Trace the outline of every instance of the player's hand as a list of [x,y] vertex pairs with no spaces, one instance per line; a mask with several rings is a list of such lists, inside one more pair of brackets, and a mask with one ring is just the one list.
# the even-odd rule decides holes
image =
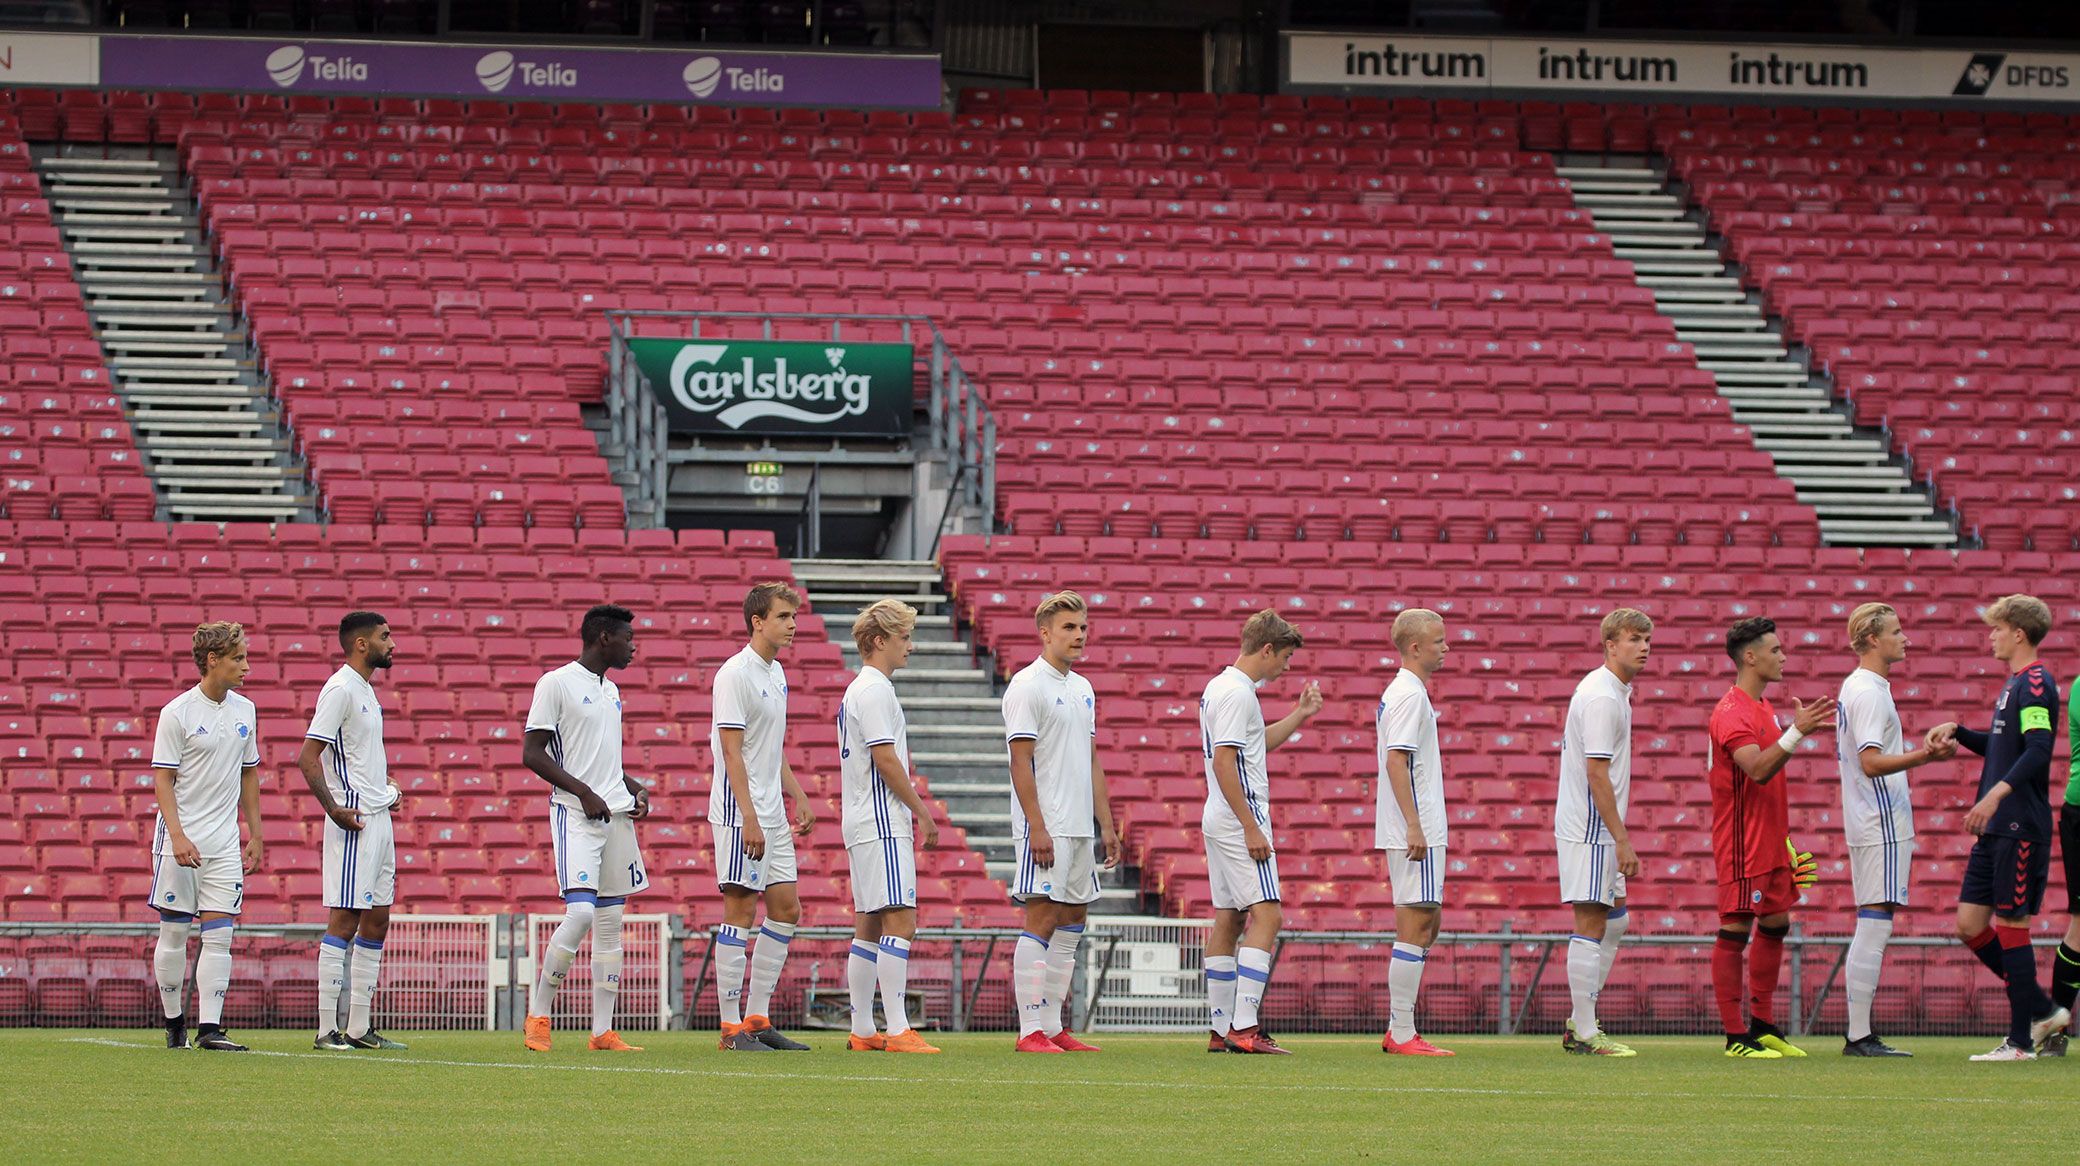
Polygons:
[[1322,709],[1324,701],[1318,681],[1308,681],[1301,689],[1296,709],[1303,721],[1310,719]]
[[1055,860],[1053,839],[1044,826],[1037,823],[1029,824],[1028,851],[1035,865],[1039,867],[1050,867],[1054,865]]
[[796,835],[806,837],[812,833],[816,820],[814,805],[806,798],[797,798],[795,808],[794,831]]
[[1618,871],[1624,877],[1628,879],[1638,878],[1642,869],[1642,864],[1632,844],[1627,840],[1618,842],[1616,855]]
[[921,831],[920,838],[920,846],[923,850],[936,848],[940,833],[939,826],[929,813],[917,815],[917,824]]
[[1957,726],[1955,722],[1945,722],[1930,729],[1924,739],[1924,743],[1932,748],[1947,744],[1953,756],[1956,749],[1956,734]]
[[336,806],[327,812],[330,820],[341,829],[350,833],[357,833],[363,828],[364,822],[363,816],[359,811],[346,807]]
[[[596,793],[588,788],[580,791],[579,798],[582,812],[588,820],[599,821],[608,821],[611,817],[611,812],[606,802]],[[639,798],[639,806],[642,804]]]
[[753,816],[746,816],[740,834],[740,843],[744,854],[754,861],[762,861],[766,851],[766,838],[762,827]]
[[390,811],[395,814],[402,805],[402,793],[401,788],[394,783],[390,783],[389,787],[392,792],[392,800],[390,806]]
[[249,875],[255,872],[262,864],[264,852],[264,844],[260,838],[255,837],[248,840],[243,849],[243,872]]
[[171,852],[178,865],[193,868],[201,866],[201,857],[199,850],[184,833],[170,838]]
[[1819,874],[1818,865],[1810,853],[1801,853],[1787,836],[1786,843],[1789,854],[1793,881],[1795,886],[1801,890],[1809,889],[1817,883]]
[[1103,870],[1111,870],[1117,868],[1123,859],[1123,846],[1117,830],[1109,823],[1103,828],[1100,843]]
[[1835,702],[1831,697],[1822,696],[1810,704],[1803,703],[1794,698],[1795,714],[1793,720],[1794,726],[1801,735],[1810,735],[1832,724],[1835,718]]
[[1938,741],[1925,745],[1926,754],[1928,761],[1946,761],[1954,758],[1958,751],[1958,745],[1954,737],[1948,737]]
[[648,788],[637,784],[632,791],[634,799],[634,807],[632,811],[632,817],[638,819],[647,817],[650,811],[650,798]]
[[1271,857],[1273,849],[1268,838],[1259,827],[1252,823],[1245,827],[1244,841],[1248,853],[1252,860],[1262,862]]
[[1965,827],[1970,834],[1977,835],[1983,834],[1993,814],[1998,808],[2001,800],[1990,795],[1977,802],[1968,812],[1964,821]]
[[1407,856],[1409,862],[1420,862],[1426,857],[1428,847],[1427,838],[1419,825],[1411,823],[1406,830]]

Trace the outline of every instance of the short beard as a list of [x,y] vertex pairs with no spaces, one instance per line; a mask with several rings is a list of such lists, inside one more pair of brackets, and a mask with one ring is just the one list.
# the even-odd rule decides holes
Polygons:
[[390,669],[393,664],[393,654],[387,654],[379,658],[370,656],[369,664],[372,669]]

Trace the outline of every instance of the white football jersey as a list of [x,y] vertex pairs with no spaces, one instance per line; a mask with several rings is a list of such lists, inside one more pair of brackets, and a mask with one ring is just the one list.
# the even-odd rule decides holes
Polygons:
[[[621,702],[615,682],[590,671],[581,662],[573,661],[539,678],[525,724],[526,731],[550,731],[550,754],[564,770],[603,799],[612,813],[632,813],[636,798],[625,783],[622,762]],[[582,805],[575,795],[552,787],[552,803],[582,812]]]
[[910,768],[906,720],[889,676],[872,666],[863,666],[846,691],[839,710],[838,731],[841,755],[842,831],[847,847],[886,838],[912,838],[913,824],[911,812],[885,785],[870,756],[874,745],[891,744],[907,773]]
[[[174,770],[175,806],[183,832],[205,859],[238,855],[240,847],[239,807],[243,769],[259,765],[255,705],[237,691],[229,691],[222,702],[210,701],[198,685],[178,695],[160,710],[152,761],[153,768]],[[162,816],[155,814],[154,854],[171,855],[171,841]]]
[[1437,731],[1438,715],[1431,702],[1426,686],[1410,669],[1400,669],[1385,690],[1376,714],[1378,775],[1375,847],[1383,849],[1407,848],[1407,824],[1390,784],[1387,765],[1389,752],[1409,753],[1413,795],[1419,824],[1427,846],[1440,847],[1447,844],[1447,826],[1444,808],[1441,756]]
[[[1088,681],[1073,671],[1058,672],[1043,656],[1016,674],[1003,694],[1002,707],[1007,741],[1034,740],[1033,764],[1037,798],[1047,832],[1058,839],[1095,837],[1095,810],[1092,777],[1092,743],[1095,736],[1094,691]],[[1014,839],[1026,839],[1030,827],[1015,790],[1010,799]]]
[[1556,839],[1581,843],[1609,842],[1610,834],[1588,791],[1588,759],[1608,761],[1608,772],[1621,825],[1628,806],[1632,709],[1630,703],[1632,687],[1623,683],[1607,666],[1599,666],[1579,682],[1568,707],[1561,752],[1554,830]]
[[788,829],[781,776],[786,727],[788,689],[784,672],[778,661],[767,662],[748,645],[718,668],[714,681],[710,746],[715,760],[707,820],[717,825],[742,826],[741,810],[724,768],[721,745],[722,729],[742,730],[741,750],[757,820],[765,831]]
[[383,711],[373,686],[350,666],[343,665],[322,686],[306,737],[325,743],[322,757],[328,790],[337,805],[367,812],[385,812],[394,804],[396,792],[389,782],[383,732]]
[[1860,667],[1845,679],[1838,694],[1836,737],[1842,789],[1843,819],[1848,846],[1868,846],[1914,838],[1911,802],[1907,775],[1904,771],[1875,778],[1865,777],[1861,765],[1861,750],[1874,746],[1888,756],[1906,752],[1903,731],[1887,678]]
[[1208,796],[1202,815],[1202,830],[1209,836],[1229,838],[1242,836],[1245,829],[1220,789],[1214,766],[1215,753],[1220,746],[1236,746],[1240,782],[1247,808],[1267,837],[1271,831],[1270,798],[1265,764],[1267,754],[1265,726],[1256,685],[1245,672],[1231,665],[1209,682],[1200,701],[1200,721]]

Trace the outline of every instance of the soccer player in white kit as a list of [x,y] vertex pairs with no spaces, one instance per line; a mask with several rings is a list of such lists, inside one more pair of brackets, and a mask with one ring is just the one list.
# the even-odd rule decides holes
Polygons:
[[[244,878],[261,865],[263,850],[258,787],[257,724],[253,702],[235,691],[249,673],[248,645],[240,624],[214,621],[195,628],[191,653],[202,679],[163,707],[159,715],[152,756],[158,814],[153,843],[153,876],[148,901],[161,919],[153,964],[163,1008],[168,1048],[188,1048],[185,1008],[186,940],[199,916],[200,950],[195,967],[199,1014],[195,1047],[214,1051],[247,1051],[227,1035],[220,1021],[229,984],[234,923],[241,909]],[[240,817],[248,837],[240,850]]]
[[[917,611],[901,601],[884,598],[864,609],[855,620],[852,632],[863,664],[843,697],[838,718],[842,798],[842,825],[855,909],[855,935],[847,965],[852,1025],[848,1050],[938,1054],[909,1024],[906,1003],[908,961],[916,925],[916,882],[913,831],[921,830],[923,848],[935,846],[939,830],[910,778],[906,721],[890,678],[910,657]],[[886,1035],[876,1031],[873,1005],[877,984],[887,1025]]]
[[1571,698],[1564,727],[1554,823],[1561,901],[1571,906],[1575,922],[1566,964],[1573,1012],[1563,1033],[1562,1050],[1573,1054],[1628,1057],[1637,1052],[1603,1034],[1596,1012],[1597,1000],[1608,979],[1627,925],[1626,878],[1639,876],[1641,865],[1625,825],[1631,761],[1632,684],[1651,656],[1652,620],[1637,609],[1619,608],[1605,614],[1599,629],[1604,662],[1580,681]]
[[1455,1056],[1423,1039],[1415,1031],[1415,1012],[1424,962],[1439,930],[1447,838],[1441,759],[1436,727],[1437,716],[1426,686],[1448,653],[1445,624],[1436,612],[1414,607],[1398,614],[1390,632],[1403,664],[1386,688],[1376,714],[1378,778],[1375,846],[1384,851],[1396,912],[1396,936],[1389,969],[1390,1024],[1381,1048],[1392,1055]]
[[1024,905],[1024,928],[1013,955],[1013,984],[1022,1027],[1015,1051],[1042,1053],[1099,1051],[1066,1031],[1064,1011],[1089,905],[1099,896],[1098,869],[1113,869],[1120,861],[1120,844],[1097,751],[1094,690],[1072,667],[1085,651],[1091,625],[1086,602],[1075,591],[1065,591],[1043,598],[1035,613],[1042,648],[1040,657],[1013,677],[1002,699],[1010,768],[1012,826],[1017,862],[1011,894]]
[[1876,602],[1860,605],[1851,615],[1846,629],[1859,666],[1842,683],[1837,700],[1837,747],[1842,787],[1843,820],[1849,852],[1857,921],[1844,965],[1849,1017],[1843,1055],[1870,1057],[1900,1057],[1913,1055],[1889,1045],[1874,1033],[1870,1015],[1895,912],[1908,903],[1914,834],[1907,770],[1956,756],[1954,738],[1908,750],[1890,687],[1890,670],[1905,660],[1908,641],[1894,608]]
[[[726,1051],[805,1051],[809,1047],[778,1032],[766,1015],[800,917],[794,835],[808,835],[816,816],[784,756],[788,686],[777,655],[792,644],[801,598],[787,583],[766,581],[751,588],[743,604],[750,642],[717,670],[714,681],[710,746],[715,760],[708,815],[725,918],[713,940],[722,1030],[719,1047]],[[761,897],[767,914],[749,954],[750,987],[744,994],[747,948],[745,934],[755,922]],[[796,808],[792,824],[787,817],[783,792]]]
[[[318,1034],[313,1048],[336,1051],[355,1048],[401,1050],[407,1046],[375,1032],[371,1011],[396,887],[393,815],[401,795],[388,776],[380,699],[371,684],[374,672],[392,667],[395,641],[384,616],[359,610],[341,618],[337,635],[347,660],[321,689],[299,758],[300,771],[323,812],[323,901],[329,919],[318,949]],[[349,1018],[342,1030],[337,1009],[343,986],[349,991]]]
[[556,876],[567,910],[543,954],[540,974],[529,999],[524,1046],[536,1052],[550,1049],[550,1007],[585,935],[591,932],[593,996],[591,1051],[641,1052],[612,1029],[622,965],[621,927],[625,900],[648,884],[633,822],[649,813],[648,790],[622,770],[622,705],[617,686],[605,676],[609,670],[627,667],[633,660],[633,612],[615,605],[598,605],[587,611],[581,624],[580,658],[544,675],[537,683],[525,727],[522,762],[553,787],[550,807]]
[[1265,766],[1268,751],[1282,745],[1323,706],[1319,685],[1306,682],[1292,713],[1267,727],[1256,692],[1285,672],[1304,639],[1299,630],[1268,608],[1251,616],[1243,625],[1238,660],[1207,683],[1198,712],[1209,794],[1201,816],[1215,918],[1203,946],[1211,1033],[1207,1051],[1283,1055],[1289,1053],[1261,1028],[1260,1010],[1271,970],[1272,950],[1283,921],[1277,865],[1271,839],[1270,794]]

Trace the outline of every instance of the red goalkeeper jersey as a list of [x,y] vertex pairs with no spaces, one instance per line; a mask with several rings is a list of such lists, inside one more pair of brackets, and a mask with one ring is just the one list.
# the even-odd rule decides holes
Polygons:
[[1782,732],[1772,707],[1736,686],[1729,690],[1716,707],[1709,721],[1709,778],[1712,808],[1713,850],[1719,884],[1754,878],[1787,865],[1788,803],[1786,774],[1781,771],[1765,784],[1756,783],[1732,760],[1735,751],[1750,744],[1766,750]]

